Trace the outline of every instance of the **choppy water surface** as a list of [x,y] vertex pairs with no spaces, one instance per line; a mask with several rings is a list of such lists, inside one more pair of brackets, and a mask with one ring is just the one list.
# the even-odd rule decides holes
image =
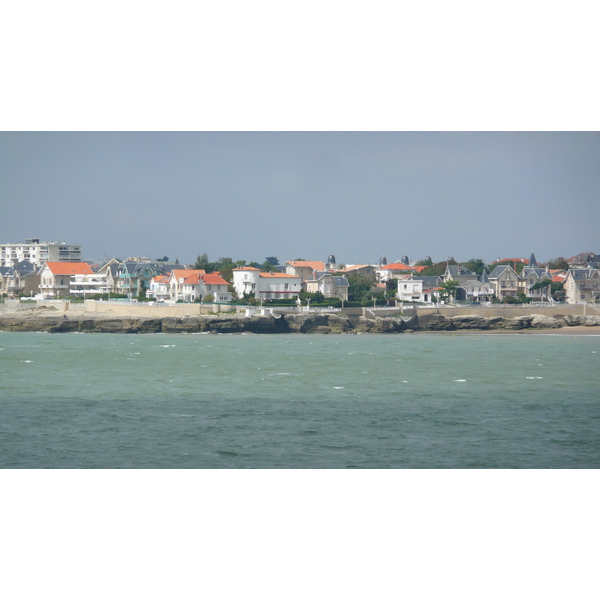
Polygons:
[[0,468],[600,468],[600,336],[538,335],[479,335],[455,336],[444,334],[380,335],[176,335],[36,334],[0,332]]

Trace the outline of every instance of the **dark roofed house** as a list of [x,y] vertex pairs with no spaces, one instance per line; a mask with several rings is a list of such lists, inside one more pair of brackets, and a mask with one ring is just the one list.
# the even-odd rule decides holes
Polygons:
[[10,267],[2,267],[0,273],[0,293],[6,294],[10,297],[29,296],[39,293],[40,275],[40,269],[30,261],[24,259]]
[[542,281],[547,280],[551,282],[552,276],[547,267],[539,267],[534,255],[533,251],[527,265],[522,270],[520,275],[521,291],[529,297],[535,300],[542,301],[549,301],[551,292],[550,284],[546,287],[532,290],[531,287]]
[[585,252],[577,255],[567,260],[569,267],[574,268],[600,268],[600,255],[590,252]]
[[314,293],[318,292],[322,293],[325,298],[338,298],[345,301],[348,301],[349,284],[348,280],[345,276],[337,275],[327,271],[314,271],[311,277],[306,280],[306,291],[310,293]]
[[508,296],[517,297],[519,292],[519,284],[520,278],[512,267],[505,265],[500,265],[495,267],[493,271],[488,275],[489,281],[492,285],[494,289],[495,295],[498,299],[502,300]]
[[467,281],[476,279],[478,277],[472,271],[465,267],[461,265],[457,264],[447,264],[446,269],[442,277],[444,282],[451,280],[456,281],[460,284],[467,282]]

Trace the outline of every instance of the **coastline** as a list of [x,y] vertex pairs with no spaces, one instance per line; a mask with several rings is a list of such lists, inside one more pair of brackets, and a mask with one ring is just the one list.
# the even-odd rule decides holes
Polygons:
[[142,314],[143,310],[127,316],[119,315],[109,312],[88,312],[84,305],[71,305],[62,309],[51,306],[5,308],[0,313],[0,330],[17,332],[82,333],[245,333],[264,334],[301,333],[305,334],[430,333],[442,333],[452,335],[487,334],[499,335],[516,334],[549,334],[582,336],[600,335],[600,317],[567,315],[555,317],[536,314],[507,317],[485,317],[477,313],[456,316],[430,315],[408,317],[404,316],[353,316],[342,313],[314,313],[246,316],[239,314],[228,314],[169,316],[149,316]]

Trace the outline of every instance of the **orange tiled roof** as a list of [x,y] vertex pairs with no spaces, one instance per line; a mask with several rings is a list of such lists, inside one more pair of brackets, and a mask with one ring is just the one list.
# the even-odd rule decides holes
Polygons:
[[182,269],[175,269],[170,273],[178,279],[181,278],[186,278],[192,275],[196,274],[205,275],[205,270]]
[[400,262],[395,262],[397,263],[392,263],[381,267],[381,270],[414,270],[413,268],[408,265],[405,264]]
[[214,273],[210,273],[212,274],[208,274],[204,275],[204,283],[208,284],[221,285],[228,285],[228,282],[219,275],[220,274]]
[[301,279],[301,277],[284,273],[270,273],[262,272],[258,275],[261,277],[270,278],[288,278]]
[[236,271],[260,271],[260,269],[252,267],[246,266],[244,267],[237,267],[232,270]]
[[323,271],[325,264],[321,261],[300,261],[292,260],[285,263],[294,267],[308,267],[314,270]]
[[156,282],[163,283],[167,282],[169,281],[169,277],[164,275],[157,275],[159,276],[155,276],[152,280]]
[[80,262],[47,262],[46,264],[54,276],[55,275],[63,275],[86,274],[94,274],[88,263]]

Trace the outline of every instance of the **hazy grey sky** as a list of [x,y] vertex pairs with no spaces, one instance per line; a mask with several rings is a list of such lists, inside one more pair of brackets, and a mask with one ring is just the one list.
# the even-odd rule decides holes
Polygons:
[[332,252],[340,263],[376,262],[383,253],[391,262],[406,254],[412,260],[431,255],[435,262],[451,254],[459,261],[478,256],[490,261],[499,256],[528,256],[533,248],[539,260],[586,251],[600,252],[600,133],[231,133],[32,133],[0,132],[0,242],[15,242],[31,237],[82,244],[85,258],[140,256],[179,258],[180,262],[193,262],[198,253],[207,252],[211,260],[223,256],[262,262],[266,256],[276,255],[281,262],[299,257],[324,261]]

